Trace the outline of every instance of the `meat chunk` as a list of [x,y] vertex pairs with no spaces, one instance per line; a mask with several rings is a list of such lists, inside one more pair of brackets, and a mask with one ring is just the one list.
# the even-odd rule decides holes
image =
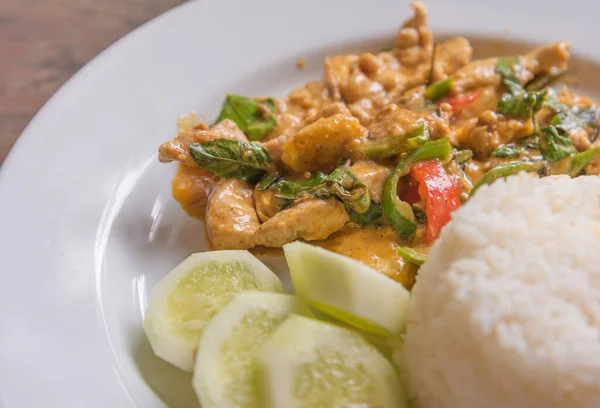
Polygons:
[[460,147],[472,150],[475,156],[481,158],[487,158],[492,151],[500,146],[525,137],[534,133],[534,125],[532,119],[513,119],[505,117],[492,111],[486,111],[480,116],[476,126],[470,133],[467,139],[459,142]]
[[350,166],[350,169],[355,176],[367,186],[370,198],[380,203],[382,199],[382,195],[385,183],[388,177],[391,172],[392,168],[372,161],[359,161]]
[[341,113],[327,118],[322,118],[302,129],[284,144],[281,160],[286,167],[297,173],[318,170],[329,172],[335,168],[339,160],[347,154],[347,145],[354,140],[359,140],[365,137],[367,131],[356,118],[350,115]]
[[189,151],[189,146],[194,143],[201,143],[221,138],[227,138],[247,142],[248,140],[244,133],[238,127],[233,121],[226,119],[210,128],[205,124],[199,123],[189,129],[185,127],[179,129],[178,134],[172,141],[164,143],[159,147],[159,161],[164,162],[179,161],[189,166],[196,166]]
[[[426,25],[426,9],[422,3],[414,3],[415,16],[407,21],[400,30],[396,46],[393,52],[383,52],[376,55],[369,53],[358,55],[353,54],[330,57],[325,60],[325,83],[333,100],[340,101],[351,104],[364,100],[370,100],[373,105],[379,108],[389,102],[388,93],[406,89],[407,82],[415,80],[415,67],[423,62],[430,61],[433,39]],[[424,79],[426,68],[422,67],[423,74],[418,76]]]
[[187,213],[192,216],[198,218],[204,218],[206,207],[210,196],[221,179],[219,176],[202,169],[185,165],[181,163],[175,176],[172,181],[172,190],[173,196]]
[[325,59],[324,68],[324,79],[331,96],[334,101],[343,101],[344,97],[342,90],[347,83],[359,57],[355,55],[341,55],[343,56],[328,57]]
[[451,113],[447,111],[435,112],[417,112],[399,107],[397,104],[390,104],[380,110],[367,127],[369,132],[362,139],[356,139],[350,143],[348,150],[353,152],[353,158],[364,158],[377,159],[389,151],[391,146],[401,146],[410,134],[425,125],[433,139],[444,138],[453,138],[453,132],[449,124]]
[[300,124],[302,120],[302,116],[294,114],[287,112],[278,111],[275,115],[277,122],[276,127],[267,135],[260,139],[264,142],[274,139],[278,137],[282,134],[290,129],[294,129]]
[[571,141],[577,150],[581,152],[589,149],[593,145],[590,141],[590,137],[588,133],[585,129],[580,127],[575,127],[577,128],[572,129],[568,132],[568,136]]
[[275,215],[276,213],[280,211],[280,206],[277,205],[279,201],[277,197],[275,197],[275,191],[269,189],[263,190],[259,190],[257,185],[254,190],[254,198],[256,211],[261,221],[265,222]]
[[[557,42],[536,49],[529,53],[522,56],[519,81],[523,84],[532,79],[538,74],[566,70],[568,60],[570,53],[570,45],[566,42]],[[489,58],[491,59],[479,60],[467,65],[453,74],[453,82],[452,93],[458,94],[488,86],[499,87],[501,80],[501,76],[496,71],[496,65],[499,58]]]
[[402,65],[406,67],[414,66],[430,61],[433,49],[433,37],[427,26],[427,10],[425,6],[422,2],[418,1],[411,4],[415,13],[413,17],[405,21],[397,36],[394,54]]
[[234,179],[225,179],[219,184],[209,200],[206,216],[206,222],[207,234],[214,249],[247,249],[253,246],[253,239],[259,227],[259,220],[254,206],[252,186],[240,180]]
[[349,224],[345,228],[331,236],[328,240],[317,244],[327,249],[352,258],[369,266],[381,273],[401,283],[406,287],[410,288],[414,281],[416,268],[410,264],[406,263],[402,257],[397,253],[397,247],[404,244],[392,227],[388,226],[374,227],[376,226],[360,227]]
[[470,63],[472,56],[472,48],[468,40],[463,37],[457,37],[445,41],[437,45],[435,52],[435,61],[432,81],[435,82],[444,79],[469,63]]
[[[333,100],[342,101],[348,104],[351,111],[365,124],[368,117],[374,115],[377,110],[400,97],[406,90],[423,84],[427,79],[432,65],[433,45],[433,38],[427,26],[426,9],[422,3],[416,2],[412,4],[416,14],[404,23],[398,34],[395,48],[390,52],[341,55],[327,58],[325,62],[325,83]],[[466,39],[459,37],[445,41],[438,45],[435,57],[433,80],[443,79],[468,63],[472,55],[472,49]]]
[[301,115],[310,110],[317,110],[322,108],[323,106],[332,102],[327,88],[321,81],[314,81],[308,83],[302,87],[296,89],[289,93],[286,101],[289,111],[295,114]]
[[279,212],[260,226],[254,240],[255,245],[270,247],[279,247],[299,239],[303,239],[308,241],[325,239],[330,235],[341,228],[349,221],[349,217],[344,208],[343,204],[334,198],[325,200],[313,199],[302,201],[290,208]]
[[304,119],[300,124],[288,129],[279,136],[278,137],[263,143],[263,147],[268,151],[272,159],[276,161],[280,161],[283,153],[283,148],[285,144],[297,134],[299,130],[304,128],[314,123],[322,118],[328,118],[338,114],[352,115],[343,103],[332,103],[325,106],[321,109],[313,112]]

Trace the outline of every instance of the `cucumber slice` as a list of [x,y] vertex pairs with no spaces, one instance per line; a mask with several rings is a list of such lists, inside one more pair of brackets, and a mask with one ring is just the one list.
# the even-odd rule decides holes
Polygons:
[[403,329],[409,293],[401,284],[379,273],[373,269],[355,260],[315,246],[300,242],[296,242],[283,246],[296,294],[306,300],[313,307],[342,321],[361,329],[381,336],[398,335]]
[[228,304],[238,292],[248,290],[282,292],[281,282],[273,272],[247,251],[237,250],[229,250],[193,254],[164,277],[155,287],[150,298],[144,321],[144,329],[155,354],[159,357],[185,371],[192,371],[194,363],[194,354],[204,328],[216,313]]
[[357,333],[331,324],[300,316],[294,315],[281,324],[257,351],[255,362],[261,407],[270,408],[305,408],[360,407],[401,408],[407,407],[406,399],[394,368],[377,350]]
[[201,338],[194,371],[193,385],[203,408],[260,408],[256,393],[255,367],[253,363],[255,351],[279,325],[292,313],[309,313],[307,307],[299,298],[289,295],[254,292],[245,292],[240,294],[209,323]]

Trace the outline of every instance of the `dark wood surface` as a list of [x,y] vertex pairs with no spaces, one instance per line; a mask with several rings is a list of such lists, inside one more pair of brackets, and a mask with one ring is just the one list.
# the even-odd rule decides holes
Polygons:
[[0,0],[0,164],[2,163],[13,144],[27,124],[43,104],[64,82],[88,61],[113,42],[143,23],[186,0]]

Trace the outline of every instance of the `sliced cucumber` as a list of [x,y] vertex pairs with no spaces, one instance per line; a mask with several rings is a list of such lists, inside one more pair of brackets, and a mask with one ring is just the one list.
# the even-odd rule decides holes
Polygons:
[[409,293],[401,284],[379,273],[373,269],[355,260],[318,247],[300,242],[295,242],[284,246],[285,256],[288,263],[296,294],[303,298],[313,307],[340,320],[359,328],[381,336],[398,335],[403,331],[405,314]]
[[248,290],[282,292],[281,282],[278,277],[248,251],[229,250],[193,254],[164,277],[155,287],[150,298],[144,322],[144,329],[155,354],[159,357],[186,371],[192,371],[194,363],[194,354],[204,328],[216,313],[228,304],[238,292]]
[[255,364],[256,368],[261,406],[267,408],[310,408],[355,407],[401,408],[408,407],[400,382],[392,365],[376,349],[357,333],[331,324],[300,316],[294,315],[281,324],[257,351]]
[[194,371],[193,385],[203,408],[261,408],[256,393],[256,385],[255,368],[253,363],[255,351],[279,325],[292,313],[310,313],[304,303],[297,297],[289,295],[254,292],[245,292],[240,294],[226,307],[217,314],[204,330],[200,343]]

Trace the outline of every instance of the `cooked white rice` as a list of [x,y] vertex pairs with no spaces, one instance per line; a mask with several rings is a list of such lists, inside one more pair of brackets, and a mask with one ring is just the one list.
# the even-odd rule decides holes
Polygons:
[[420,408],[505,408],[600,407],[600,178],[595,176],[574,179],[564,176],[541,179],[522,174],[480,189],[466,205],[455,213],[452,221],[446,226],[420,271],[409,305],[409,315],[403,356],[412,390]]

